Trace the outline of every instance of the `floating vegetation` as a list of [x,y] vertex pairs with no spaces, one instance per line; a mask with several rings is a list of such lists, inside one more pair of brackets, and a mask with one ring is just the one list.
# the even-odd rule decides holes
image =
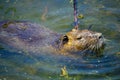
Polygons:
[[60,76],[68,76],[68,73],[65,65],[62,69],[61,67],[61,72]]
[[68,73],[65,65],[62,69],[61,67],[61,72],[60,76],[61,76],[67,79],[68,77]]
[[80,19],[84,19],[84,15],[83,14],[79,14],[78,17]]
[[76,76],[72,75],[68,75],[68,72],[65,65],[62,69],[61,67],[61,71],[60,78],[61,76],[60,80],[81,80],[82,76],[83,75],[78,75]]

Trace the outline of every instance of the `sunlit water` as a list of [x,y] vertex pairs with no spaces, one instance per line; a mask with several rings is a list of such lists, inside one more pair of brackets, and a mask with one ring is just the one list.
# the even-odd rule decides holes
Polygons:
[[[5,48],[2,48],[1,44],[0,46],[0,80],[67,80],[119,80],[120,78],[120,0],[78,0],[78,13],[84,15],[84,19],[80,19],[79,22],[80,26],[79,27],[80,29],[84,29],[88,28],[89,25],[93,24],[92,30],[95,31],[103,33],[104,37],[107,39],[106,44],[107,44],[104,52],[104,56],[102,57],[97,58],[91,57],[83,57],[79,56],[79,57],[62,56],[50,55],[43,53],[39,53],[39,55],[38,56],[27,54],[24,52],[20,52],[10,51]],[[48,28],[52,30],[60,33],[64,33],[72,29],[73,27],[73,11],[72,4],[70,4],[69,0],[0,0],[0,20],[19,20],[28,21],[44,25]],[[68,72],[68,77],[61,77],[60,75],[60,71],[65,65]]]

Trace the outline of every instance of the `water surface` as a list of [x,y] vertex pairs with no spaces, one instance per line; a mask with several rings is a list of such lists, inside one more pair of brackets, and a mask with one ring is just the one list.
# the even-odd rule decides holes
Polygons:
[[[118,0],[78,0],[78,14],[82,14],[84,15],[84,19],[79,19],[79,27],[80,29],[84,29],[88,28],[89,25],[93,24],[92,30],[95,31],[103,33],[104,37],[107,39],[106,46],[103,57],[96,58],[86,57],[82,57],[80,56],[76,58],[74,57],[67,56],[63,56],[47,55],[44,53],[40,53],[39,56],[35,56],[27,54],[28,53],[17,51],[19,52],[11,51],[7,50],[7,48],[0,45],[0,80],[67,80],[119,80],[120,78],[120,1]],[[69,0],[0,0],[0,21],[5,20],[15,20],[28,21],[36,23],[41,24],[52,30],[60,33],[64,33],[72,29],[74,24],[73,23],[73,11],[72,4],[70,4]],[[65,65],[68,73],[68,77],[61,77],[60,75],[60,71]]]

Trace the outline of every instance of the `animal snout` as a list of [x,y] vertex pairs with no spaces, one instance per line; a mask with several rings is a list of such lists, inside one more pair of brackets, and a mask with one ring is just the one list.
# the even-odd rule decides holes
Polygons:
[[98,39],[102,39],[103,37],[102,33],[96,33],[95,35]]

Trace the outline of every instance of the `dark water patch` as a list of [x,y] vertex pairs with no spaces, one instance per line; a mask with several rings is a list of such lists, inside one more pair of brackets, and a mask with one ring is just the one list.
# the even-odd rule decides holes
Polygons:
[[4,47],[0,45],[0,50],[3,50],[4,48]]

